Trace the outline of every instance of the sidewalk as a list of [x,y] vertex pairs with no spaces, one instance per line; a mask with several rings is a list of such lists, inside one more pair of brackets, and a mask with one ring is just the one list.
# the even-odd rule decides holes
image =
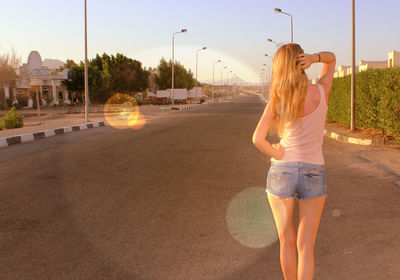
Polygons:
[[348,128],[343,125],[338,124],[334,122],[327,121],[325,125],[325,135],[334,139],[342,142],[355,144],[360,145],[367,145],[385,147],[397,149],[400,149],[400,144],[395,141],[392,137],[381,135],[378,131],[370,130],[357,129],[353,132],[350,128]]

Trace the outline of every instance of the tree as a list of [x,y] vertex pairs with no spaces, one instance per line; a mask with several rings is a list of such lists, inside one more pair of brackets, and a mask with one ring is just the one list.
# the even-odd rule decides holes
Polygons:
[[[71,64],[70,73],[70,79],[63,81],[64,85],[66,86],[68,90],[78,93],[82,97],[84,90],[84,63],[81,61],[79,65],[75,64]],[[89,89],[90,99],[95,100],[96,98],[96,92],[102,88],[102,80],[101,73],[97,67],[89,64],[88,67],[88,75]]]
[[[103,53],[103,55],[96,54],[95,58],[89,61],[89,65],[88,69],[89,73],[89,89],[91,101],[95,101],[103,103],[107,101],[115,92],[131,93],[141,91],[145,91],[149,85],[149,72],[142,68],[141,62],[129,58],[122,54],[118,53],[114,56]],[[65,66],[63,67],[71,70],[70,80],[65,82],[64,83],[69,90],[82,93],[84,89],[83,61],[78,65],[71,60],[66,60],[69,67]]]
[[[186,70],[184,66],[177,61],[174,65],[174,88],[185,88],[188,90],[192,89],[195,85],[195,79],[193,78],[193,74],[190,69]],[[157,73],[155,76],[155,81],[159,89],[163,90],[171,88],[172,84],[172,64],[171,59],[168,63],[164,58],[162,58],[157,68]]]
[[19,67],[21,62],[20,58],[16,56],[16,55],[13,49],[11,56],[10,54],[0,54],[0,96],[2,107],[2,108],[7,110],[8,108],[7,102],[4,90],[4,86],[10,83],[18,78],[17,71]]

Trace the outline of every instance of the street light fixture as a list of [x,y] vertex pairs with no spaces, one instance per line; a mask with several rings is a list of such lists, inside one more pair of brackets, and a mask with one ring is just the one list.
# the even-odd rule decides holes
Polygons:
[[214,86],[215,78],[214,80],[215,72],[215,64],[221,62],[221,60],[219,60],[213,63],[213,76],[212,91],[212,100],[213,102],[214,90]]
[[181,31],[173,33],[172,40],[172,106],[174,106],[174,39],[175,35],[182,33],[188,32],[187,31],[187,29],[182,29]]
[[279,8],[275,8],[274,11],[276,13],[280,13],[290,16],[291,20],[291,43],[293,43],[293,22],[292,15],[288,13],[284,12],[280,9]]
[[271,43],[274,43],[276,47],[281,47],[279,46],[283,45],[283,43],[279,43],[272,40],[273,39],[268,38],[267,41]]
[[198,52],[204,50],[208,49],[206,48],[208,47],[204,47],[202,48],[197,50],[196,53],[196,91],[195,89],[196,97],[197,99],[197,86],[198,82],[197,77],[198,73],[197,75],[198,71]]

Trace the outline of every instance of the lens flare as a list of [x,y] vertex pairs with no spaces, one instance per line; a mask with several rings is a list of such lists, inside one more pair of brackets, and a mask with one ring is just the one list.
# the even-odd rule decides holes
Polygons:
[[232,237],[245,246],[253,248],[261,248],[266,247],[277,241],[278,237],[271,209],[270,209],[264,188],[257,187],[253,187],[242,190],[235,196],[229,205],[227,212],[227,226]]
[[135,98],[127,94],[117,93],[108,99],[104,107],[104,114],[105,118],[109,125],[119,129],[124,129],[129,128],[137,130],[143,128],[146,122],[144,115],[140,112],[139,107]]

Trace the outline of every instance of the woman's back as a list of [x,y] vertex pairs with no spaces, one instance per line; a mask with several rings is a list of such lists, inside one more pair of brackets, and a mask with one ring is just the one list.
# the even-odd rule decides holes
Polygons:
[[[286,126],[280,142],[285,151],[284,155],[279,161],[301,161],[303,162],[315,164],[324,164],[324,161],[322,151],[322,147],[327,109],[328,109],[324,90],[322,85],[318,84],[316,86],[312,85],[308,86],[306,97],[305,97],[303,117],[298,120],[294,126]],[[273,162],[278,160],[271,158]]]

